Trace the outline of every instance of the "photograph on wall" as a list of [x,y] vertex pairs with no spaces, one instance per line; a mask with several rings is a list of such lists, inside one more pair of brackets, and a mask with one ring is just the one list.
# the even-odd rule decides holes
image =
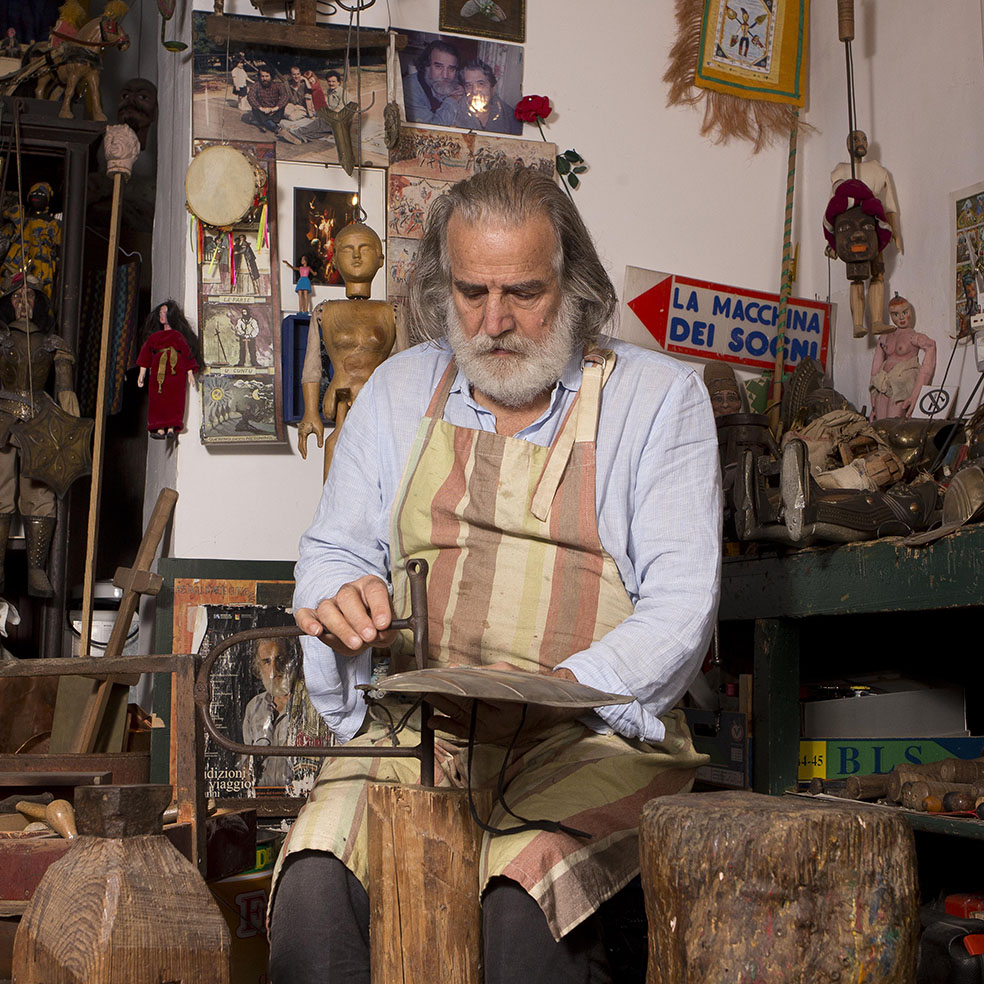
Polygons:
[[422,128],[403,127],[399,142],[392,152],[387,188],[387,296],[393,298],[405,297],[416,253],[430,207],[439,196],[454,184],[478,172],[496,168],[533,167],[552,177],[555,169],[556,144],[539,141],[508,139],[476,133],[460,133]]
[[953,267],[954,303],[951,336],[970,340],[973,334],[972,318],[982,311],[980,295],[984,287],[984,182],[951,195],[951,234],[953,245]]
[[[386,159],[382,111],[386,103],[386,46],[363,48],[358,79],[353,55],[346,72],[345,49],[325,52],[269,47],[242,42],[211,41],[205,33],[206,11],[192,13],[192,45],[193,137],[223,140],[275,140],[277,160],[337,162],[339,157],[335,127],[345,127],[342,139],[357,148],[361,115],[362,161],[382,166]],[[225,14],[231,20],[261,23],[266,19]],[[385,32],[362,29],[363,36],[374,33],[385,37]],[[356,112],[345,109],[354,102]]]
[[519,43],[525,42],[525,0],[441,0],[439,27],[441,31],[486,37]]
[[410,123],[457,127],[463,129],[521,136],[524,125],[514,117],[515,105],[522,95],[523,47],[492,41],[415,31],[400,31],[407,39],[407,45],[399,54],[405,118]]
[[[300,648],[296,637],[244,642],[229,648],[217,661],[211,673],[210,713],[219,731],[234,741],[258,746],[277,744],[305,747],[331,745],[333,736],[310,702],[301,671]],[[193,652],[205,656],[230,635],[250,629],[294,625],[290,607],[293,589],[289,563],[167,559],[160,563],[165,582],[164,602],[171,601],[171,610],[163,616],[172,638],[163,648],[176,652]],[[247,756],[223,749],[207,735],[204,749],[206,796],[217,799],[257,799],[260,813],[295,813],[314,783],[321,760],[299,753],[297,757]],[[282,567],[288,575],[282,580],[248,577],[250,569],[274,569]],[[211,576],[212,571],[223,571],[226,576]]]
[[201,379],[202,405],[202,443],[207,444],[273,443],[282,439],[277,434],[282,428],[279,411],[280,391],[272,370],[263,374],[248,370],[244,373],[234,373],[233,369],[225,373],[209,370]]
[[[344,283],[333,266],[334,240],[339,230],[354,220],[360,202],[365,215],[363,221],[374,229],[384,242],[386,238],[385,170],[362,167],[349,176],[341,167],[292,162],[277,164],[279,249],[282,260],[280,279],[280,306],[285,313],[299,311],[296,289],[299,273],[292,267],[300,267],[302,257],[306,257],[311,270],[311,309],[320,301],[345,298]],[[373,282],[373,298],[380,299],[384,296],[384,278],[381,272]]]

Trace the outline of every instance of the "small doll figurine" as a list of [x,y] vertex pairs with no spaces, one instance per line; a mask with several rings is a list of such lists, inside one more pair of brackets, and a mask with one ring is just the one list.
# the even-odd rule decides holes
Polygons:
[[299,313],[306,313],[310,311],[310,302],[312,287],[310,277],[313,269],[309,266],[307,255],[301,255],[299,265],[295,266],[285,259],[283,263],[299,275],[295,289],[298,297]]
[[194,383],[194,377],[199,369],[197,340],[180,307],[171,299],[155,307],[144,323],[144,342],[136,362],[140,369],[136,385],[144,387],[149,370],[153,370],[148,395],[148,431],[154,439],[175,438],[184,425],[186,398],[186,385]]

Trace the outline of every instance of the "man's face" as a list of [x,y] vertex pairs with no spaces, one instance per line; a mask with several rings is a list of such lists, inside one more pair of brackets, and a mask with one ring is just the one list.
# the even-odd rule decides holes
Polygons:
[[272,76],[270,72],[265,70],[260,70],[258,76],[260,85],[267,89],[272,84]]
[[337,90],[340,86],[340,81],[337,75],[328,75],[326,79],[326,83],[329,90],[332,91]]
[[894,305],[890,304],[889,309],[891,319],[896,328],[901,329],[912,328],[913,318],[912,306],[908,302]]
[[291,84],[295,86],[299,85],[302,80],[302,74],[298,66],[291,66],[289,71],[290,75]]
[[16,318],[20,320],[30,320],[33,314],[35,298],[34,291],[28,287],[22,287],[16,290],[12,297],[12,303],[15,313]]
[[859,160],[863,159],[868,151],[867,137],[862,131],[855,131],[849,136],[848,145],[849,152],[854,159]]
[[334,260],[336,268],[346,283],[369,283],[382,265],[382,255],[375,237],[369,229],[357,229],[341,233],[336,238]]
[[455,56],[447,52],[435,49],[431,52],[430,61],[424,73],[425,80],[435,93],[439,95],[447,95],[456,88],[457,82],[456,78],[458,61]]
[[271,696],[282,697],[289,695],[289,682],[284,674],[282,666],[278,668],[277,663],[280,652],[280,648],[276,641],[270,640],[263,640],[257,646],[257,663],[259,668],[261,680],[265,689]]
[[573,352],[573,319],[565,309],[561,285],[554,264],[558,245],[550,220],[542,214],[518,226],[486,223],[469,224],[455,214],[448,223],[447,242],[452,284],[448,338],[465,373],[479,391],[508,406],[527,406],[556,381]]
[[492,88],[485,73],[478,69],[466,69],[463,74],[462,83],[464,88],[469,109],[474,113],[484,112],[489,105],[491,98]]
[[28,195],[28,203],[31,209],[37,212],[43,212],[48,209],[50,202],[49,197],[46,191],[42,189],[37,189]]

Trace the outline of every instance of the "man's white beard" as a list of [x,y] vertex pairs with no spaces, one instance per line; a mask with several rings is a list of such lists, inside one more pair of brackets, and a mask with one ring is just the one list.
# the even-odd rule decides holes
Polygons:
[[447,81],[441,80],[431,81],[427,81],[434,94],[445,98],[458,88],[458,83],[456,79]]
[[[447,304],[447,338],[460,368],[474,387],[501,405],[512,408],[526,407],[558,381],[571,358],[578,343],[576,339],[577,305],[565,297],[549,332],[542,340],[532,341],[511,331],[494,338],[481,332],[470,338],[465,335],[452,298]],[[516,358],[489,354],[496,349],[518,353]]]

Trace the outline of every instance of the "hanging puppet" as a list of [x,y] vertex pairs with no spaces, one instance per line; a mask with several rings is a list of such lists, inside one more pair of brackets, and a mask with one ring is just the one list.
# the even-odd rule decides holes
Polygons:
[[[846,139],[850,160],[838,164],[831,173],[831,194],[836,197],[840,184],[852,180],[862,183],[869,189],[870,196],[878,201],[883,211],[882,219],[889,225],[889,241],[893,241],[900,254],[903,254],[903,244],[899,228],[898,208],[892,176],[878,161],[873,159],[863,160],[868,152],[867,134],[860,130],[853,130]],[[867,301],[873,334],[895,331],[894,323],[885,320],[884,276],[885,266],[881,253],[883,246],[870,261],[870,278]],[[865,336],[864,318],[865,302],[863,282],[856,281],[848,275],[852,282],[850,301],[855,337]]]
[[137,385],[143,388],[150,372],[150,383],[148,391],[148,431],[154,439],[175,438],[184,426],[187,385],[194,385],[194,376],[199,371],[198,342],[180,307],[171,299],[155,307],[144,323],[144,341],[137,360],[139,371]]
[[48,182],[40,181],[31,185],[27,194],[25,215],[19,202],[12,203],[3,215],[2,240],[7,246],[0,275],[6,283],[20,273],[26,264],[28,276],[35,279],[49,301],[53,301],[57,262],[61,247],[62,235],[61,225],[53,210],[54,190]]
[[[879,256],[892,237],[892,230],[881,203],[868,186],[859,180],[849,179],[837,184],[824,214],[823,229],[828,245],[827,255],[836,256],[845,262],[847,278],[851,281],[850,302],[854,325],[854,336],[859,337],[864,335],[865,282],[872,279],[871,292],[875,291],[874,277],[885,270]],[[894,326],[877,327],[873,324],[873,333],[893,330]],[[875,302],[881,297],[882,282],[880,278]]]

